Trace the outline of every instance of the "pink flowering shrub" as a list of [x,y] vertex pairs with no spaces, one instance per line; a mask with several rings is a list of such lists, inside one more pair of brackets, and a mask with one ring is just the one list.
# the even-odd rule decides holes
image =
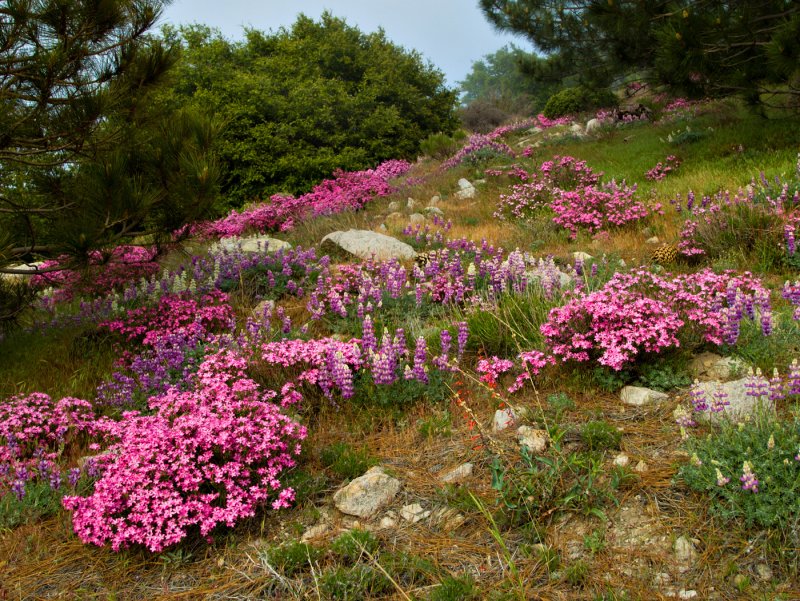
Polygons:
[[640,269],[629,274],[617,274],[599,290],[574,297],[563,306],[552,309],[547,322],[540,328],[553,354],[565,361],[596,361],[615,370],[620,370],[643,353],[659,353],[686,343],[734,344],[738,337],[740,321],[745,315],[755,320],[757,309],[765,335],[771,331],[771,313],[768,293],[757,279],[747,273],[737,276],[730,272],[716,274],[709,270],[668,279]]
[[[76,296],[85,295],[94,296],[107,293],[111,290],[118,289],[130,282],[150,276],[158,271],[159,266],[156,260],[157,252],[156,248],[147,248],[139,246],[119,246],[109,252],[93,251],[89,254],[87,268],[83,271],[68,269],[54,271],[31,277],[30,284],[37,288],[56,287],[55,296],[57,300],[68,301]],[[67,265],[69,260],[66,256],[57,259],[46,261],[41,265],[42,269]]]
[[199,328],[208,332],[223,329],[230,329],[233,318],[233,312],[226,293],[215,290],[196,299],[192,298],[186,293],[165,295],[161,297],[157,306],[153,307],[145,306],[129,311],[124,318],[100,322],[99,326],[119,334],[129,341],[137,341],[147,346],[152,346],[159,338],[184,327]]
[[681,162],[675,155],[668,155],[664,162],[659,162],[652,168],[645,173],[646,180],[654,181],[662,181],[667,175],[675,170],[680,166]]
[[90,496],[66,496],[62,501],[65,508],[73,512],[73,528],[82,541],[117,550],[139,544],[154,552],[162,551],[196,531],[207,537],[217,525],[233,526],[239,520],[254,515],[257,508],[272,499],[271,506],[276,509],[288,506],[295,493],[280,482],[281,472],[295,465],[306,429],[281,413],[274,391],[262,392],[254,381],[245,375],[246,360],[232,351],[221,351],[207,357],[198,370],[195,390],[183,391],[174,388],[149,400],[151,416],[127,411],[120,422],[105,421],[103,428],[109,446],[97,460],[101,473]]
[[61,483],[61,470],[56,463],[65,447],[83,432],[91,431],[95,419],[91,404],[84,400],[68,397],[54,403],[48,394],[33,393],[26,395],[16,395],[0,404],[0,498],[11,491],[21,498],[25,493],[26,483],[33,481],[48,482],[52,488],[58,489]]
[[388,181],[407,173],[411,166],[407,161],[391,160],[383,163],[374,169],[355,172],[336,171],[333,179],[324,180],[310,192],[299,197],[278,194],[271,197],[268,203],[260,204],[241,212],[232,211],[226,218],[196,226],[198,231],[210,237],[224,237],[237,236],[249,230],[261,232],[272,231],[290,231],[300,221],[309,217],[334,214],[349,210],[358,210],[375,197],[385,196],[396,190]]
[[636,197],[636,185],[627,186],[625,182],[618,184],[614,180],[599,187],[589,186],[569,191],[558,189],[554,192],[554,197],[551,203],[551,207],[555,214],[553,221],[568,230],[572,239],[576,238],[579,230],[584,229],[592,233],[640,220],[648,215],[648,208]]
[[474,134],[469,137],[467,144],[462,147],[456,154],[441,165],[441,169],[450,169],[466,161],[473,160],[477,157],[491,155],[507,155],[511,157],[516,156],[514,152],[508,145],[497,141],[497,136],[478,134]]

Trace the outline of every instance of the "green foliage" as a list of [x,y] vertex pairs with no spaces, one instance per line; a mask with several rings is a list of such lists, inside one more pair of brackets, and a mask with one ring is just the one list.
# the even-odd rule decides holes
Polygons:
[[417,587],[430,582],[431,576],[437,573],[437,569],[431,561],[399,551],[394,552],[382,552],[379,559],[381,567],[402,587],[406,589],[410,587]]
[[604,531],[600,529],[595,529],[591,533],[584,536],[584,548],[593,555],[595,555],[601,552],[606,548],[607,544]]
[[602,508],[614,498],[608,484],[603,481],[602,457],[595,453],[565,452],[561,443],[563,433],[554,431],[551,435],[551,447],[546,455],[532,456],[525,445],[521,447],[521,460],[511,465],[505,465],[497,458],[492,465],[492,486],[498,493],[500,504],[497,522],[512,528],[532,521],[538,523],[557,512],[575,512],[605,518]]
[[463,127],[472,132],[477,133],[488,133],[502,124],[509,119],[509,114],[490,102],[483,100],[476,100],[458,111],[459,118]]
[[553,411],[555,415],[555,421],[559,422],[565,412],[575,409],[575,403],[567,394],[563,392],[547,395],[547,401],[549,409]]
[[269,33],[248,29],[244,42],[230,42],[217,31],[203,26],[182,27],[179,31],[167,29],[164,36],[182,45],[182,55],[171,90],[161,100],[167,106],[193,105],[226,121],[225,135],[216,146],[224,166],[223,194],[233,206],[280,192],[303,193],[338,169],[349,171],[371,167],[386,159],[415,158],[421,141],[435,132],[451,133],[457,125],[454,114],[455,92],[444,88],[444,76],[414,52],[410,52],[388,41],[382,31],[367,34],[326,12],[317,22],[301,14],[292,26]]
[[614,94],[607,90],[595,91],[580,87],[573,87],[564,89],[552,95],[548,100],[543,110],[544,115],[549,118],[555,118],[579,113],[602,107],[616,106],[618,102]]
[[743,359],[747,364],[760,367],[765,374],[771,374],[774,368],[784,372],[793,359],[800,356],[800,323],[792,317],[792,308],[784,306],[773,312],[773,330],[770,336],[764,336],[759,323],[744,320],[741,325],[740,335],[736,345],[728,350]]
[[695,97],[743,92],[750,101],[759,102],[759,91],[769,91],[769,102],[792,106],[797,100],[786,88],[796,85],[800,52],[796,34],[800,29],[800,5],[766,0],[755,2],[704,2],[699,0],[684,2],[677,6],[668,0],[645,2],[613,2],[598,0],[580,3],[549,2],[542,0],[481,0],[480,5],[487,18],[499,29],[523,35],[548,57],[535,71],[540,80],[567,80],[607,86],[617,78],[635,72],[644,72],[654,83],[667,84]]
[[313,565],[322,555],[321,551],[308,544],[297,541],[291,541],[285,544],[268,548],[263,554],[263,560],[281,574],[287,577],[291,577],[299,573],[310,569]]
[[[766,414],[739,426],[724,421],[706,437],[689,438],[686,447],[694,459],[680,469],[679,476],[689,487],[708,496],[710,511],[724,520],[740,520],[750,527],[791,529],[800,511],[800,462],[796,458],[800,453],[800,420],[796,417],[780,420],[771,415]],[[741,480],[745,462],[749,462],[751,469],[758,481],[758,492],[743,490]],[[719,480],[720,476],[730,479],[727,483]]]
[[321,450],[320,459],[323,466],[329,469],[339,478],[351,480],[364,474],[368,469],[376,464],[377,460],[373,457],[371,457],[366,449],[355,450],[349,444],[342,442],[338,442]]
[[419,434],[422,438],[427,439],[438,437],[449,437],[452,433],[452,418],[449,412],[445,410],[441,413],[428,418],[419,420],[417,425]]
[[368,554],[374,556],[379,548],[379,542],[371,532],[358,529],[354,529],[342,534],[333,541],[330,548],[333,554],[342,562],[349,565],[357,562]]
[[611,424],[603,420],[585,422],[581,429],[581,438],[591,451],[602,451],[610,449],[618,449],[623,434]]
[[689,386],[692,380],[685,367],[662,360],[645,363],[640,367],[638,376],[637,383],[645,387],[661,391],[669,391],[678,388]]
[[578,560],[567,566],[564,571],[564,580],[574,587],[581,587],[585,584],[589,577],[590,567],[588,563],[582,560]]
[[417,402],[422,402],[433,405],[440,405],[449,398],[450,391],[449,384],[452,379],[452,373],[433,369],[428,372],[429,383],[421,382],[415,379],[406,379],[400,376],[392,385],[376,385],[371,373],[361,372],[355,377],[355,384],[356,394],[353,401],[369,406],[375,405],[398,412]]
[[370,599],[387,593],[392,587],[391,583],[382,572],[370,566],[359,564],[350,568],[338,567],[324,571],[320,576],[318,581],[319,589],[325,599],[333,601],[354,601],[364,599]]
[[469,601],[478,598],[479,593],[471,576],[467,575],[459,578],[452,576],[445,577],[437,588],[433,589],[429,597],[429,601]]
[[57,514],[61,506],[61,499],[63,491],[53,490],[47,482],[29,482],[26,486],[25,495],[21,500],[8,491],[0,497],[0,529],[15,528],[20,525],[37,521],[37,520]]
[[431,135],[420,143],[420,150],[426,155],[433,158],[441,160],[448,158],[458,151],[466,138],[466,132],[460,128],[454,134],[449,135],[439,132]]

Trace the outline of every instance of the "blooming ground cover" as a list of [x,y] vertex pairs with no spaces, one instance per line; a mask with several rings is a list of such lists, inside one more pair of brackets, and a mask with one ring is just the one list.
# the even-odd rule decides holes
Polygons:
[[[747,380],[746,395],[775,402],[781,411],[800,398],[800,371],[789,339],[800,321],[800,286],[795,236],[800,218],[800,170],[781,179],[755,178],[732,195],[724,190],[698,198],[688,189],[665,211],[659,196],[638,189],[676,180],[692,163],[667,153],[635,183],[609,178],[578,155],[514,144],[518,138],[566,124],[537,117],[470,138],[452,158],[426,171],[397,160],[358,173],[338,173],[302,197],[275,197],[214,222],[195,225],[192,233],[211,247],[177,265],[161,266],[153,249],[125,247],[89,259],[101,278],[92,280],[70,270],[33,278],[32,286],[53,289],[43,296],[31,328],[52,333],[80,327],[103,337],[115,358],[113,367],[81,397],[51,398],[47,390],[12,394],[0,404],[0,507],[21,507],[45,489],[69,517],[72,530],[81,542],[121,551],[132,548],[160,553],[205,539],[213,541],[250,518],[304,503],[304,489],[293,485],[318,416],[360,408],[398,413],[432,409],[464,415],[471,429],[482,430],[470,404],[486,398],[493,411],[513,402],[542,410],[532,424],[549,428],[557,451],[562,426],[549,420],[571,410],[565,401],[541,402],[540,390],[612,386],[683,380],[675,375],[695,352],[710,351],[747,357],[754,366],[769,360],[777,370],[770,378],[755,370]],[[407,224],[393,233],[427,252],[425,262],[391,260],[338,263],[314,248],[295,247],[271,253],[249,253],[225,239],[251,232],[278,232],[289,238],[300,221],[345,214],[374,215],[389,197],[421,192],[472,172],[484,175],[496,192],[481,210],[523,233],[544,220],[554,225],[554,241],[546,253],[535,245],[470,239],[455,204],[446,205],[447,219],[434,214],[423,224]],[[729,404],[724,393],[707,394],[697,385],[683,391],[671,437],[686,440],[694,458],[681,472],[690,487],[708,492],[718,513],[760,527],[788,524],[794,510],[773,510],[776,481],[789,488],[800,482],[797,429],[759,426],[748,434],[709,427],[706,415],[722,413]],[[626,266],[613,255],[566,260],[564,250],[637,235],[644,227],[665,234],[677,230],[681,254],[699,263],[680,263],[670,272],[641,261]],[[498,506],[514,512],[542,492],[508,483],[516,468],[495,454],[492,471]],[[760,259],[750,272],[711,262],[733,246]],[[701,108],[677,101],[663,110],[667,120],[691,119]],[[568,472],[574,476],[598,457],[564,454],[546,461],[574,460]],[[495,448],[478,434],[469,447]],[[562,501],[564,510],[577,511],[574,501]],[[545,524],[557,510],[542,509]],[[512,494],[525,489],[523,503]],[[791,278],[776,286],[777,275]]]

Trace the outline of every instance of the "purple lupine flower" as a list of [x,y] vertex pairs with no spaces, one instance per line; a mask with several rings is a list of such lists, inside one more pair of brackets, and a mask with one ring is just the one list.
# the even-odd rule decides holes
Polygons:
[[745,461],[742,468],[743,472],[740,480],[742,483],[742,490],[749,491],[755,493],[759,492],[758,487],[759,483],[749,461]]
[[788,379],[789,387],[788,394],[793,395],[800,395],[800,365],[795,357],[789,367]]
[[332,375],[333,381],[340,390],[343,398],[348,399],[354,396],[353,374],[349,366],[346,362],[342,353],[338,350],[335,355],[334,364],[334,369]]
[[467,322],[463,321],[462,322],[458,322],[457,326],[458,330],[457,339],[458,355],[459,359],[462,357],[465,351],[468,338],[468,326]]
[[26,480],[19,478],[14,481],[12,485],[11,490],[15,495],[20,502],[25,496],[26,492]]
[[708,410],[708,405],[705,391],[697,379],[695,381],[690,392],[691,401],[695,412],[703,412]]
[[377,350],[377,340],[375,335],[374,328],[370,315],[366,315],[362,323],[362,349],[368,354]]
[[784,384],[779,375],[777,368],[774,368],[773,372],[773,376],[769,381],[769,399],[774,402],[783,400],[786,396]]
[[62,479],[60,471],[54,466],[49,476],[49,485],[52,490],[57,490],[61,487]]
[[425,365],[427,358],[427,351],[425,337],[419,337],[416,342],[416,346],[414,356],[414,364],[412,372],[415,379],[426,384],[429,382],[428,376],[425,369]]
[[408,352],[406,347],[406,343],[405,332],[403,328],[397,328],[394,336],[393,341],[394,353],[397,358],[406,357]]
[[392,385],[396,380],[396,366],[391,353],[382,351],[372,354],[372,370],[373,380],[376,385]]
[[81,471],[80,468],[74,467],[76,468],[71,468],[68,472],[68,482],[71,488],[75,488],[80,478]]
[[724,389],[720,388],[712,394],[712,402],[710,410],[715,413],[719,413],[725,410],[730,404],[727,393]]

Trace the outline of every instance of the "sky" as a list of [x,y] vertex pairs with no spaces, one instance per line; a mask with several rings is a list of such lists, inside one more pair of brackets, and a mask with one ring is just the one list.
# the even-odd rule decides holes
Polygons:
[[245,26],[264,31],[275,30],[282,26],[291,26],[299,12],[316,19],[326,10],[366,33],[383,28],[389,40],[401,46],[418,51],[445,74],[449,86],[456,86],[471,70],[472,63],[510,43],[529,50],[531,46],[522,38],[496,32],[484,17],[478,6],[477,0],[174,0],[164,11],[161,22],[175,24],[200,23],[218,28],[228,39],[240,39]]

